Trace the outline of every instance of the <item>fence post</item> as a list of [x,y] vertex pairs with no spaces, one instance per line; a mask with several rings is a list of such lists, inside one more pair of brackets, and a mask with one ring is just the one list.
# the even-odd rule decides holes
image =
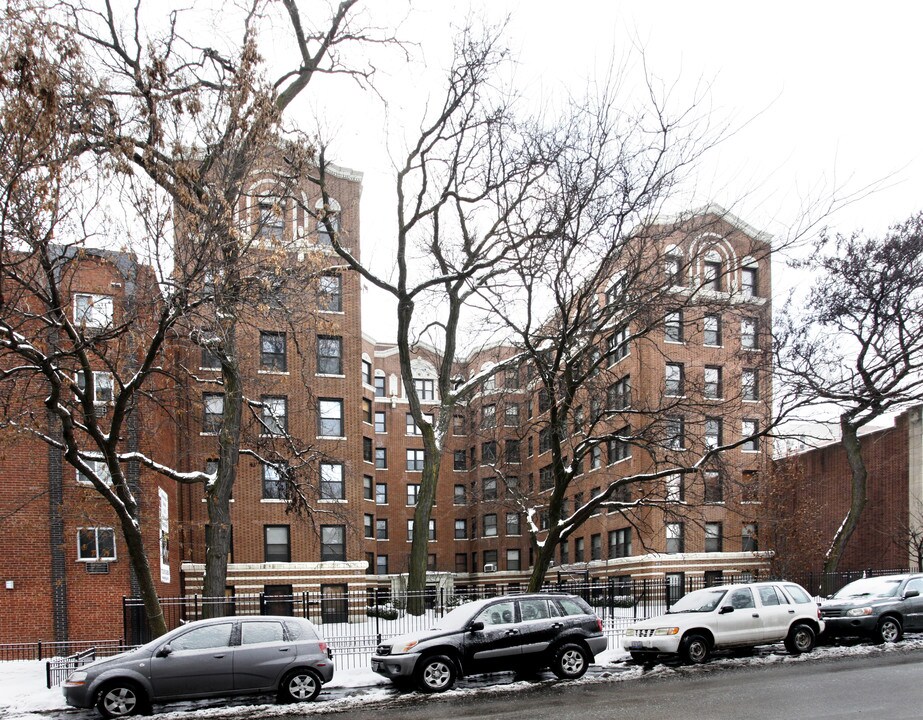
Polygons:
[[40,662],[43,658],[42,647],[42,642],[38,640],[37,647],[38,659]]
[[376,606],[374,614],[375,622],[376,642],[376,646],[381,644],[382,639],[380,629],[379,620],[380,610],[379,612],[380,604],[380,587],[376,586],[375,589],[375,606]]
[[669,580],[665,575],[664,580],[664,596],[665,606],[666,612],[669,612],[670,607],[671,603],[670,590],[670,585]]

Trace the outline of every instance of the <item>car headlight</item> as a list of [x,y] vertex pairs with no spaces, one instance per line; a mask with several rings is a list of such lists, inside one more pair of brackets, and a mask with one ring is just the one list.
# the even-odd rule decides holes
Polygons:
[[634,629],[632,628],[627,628],[624,633],[625,636],[634,636],[636,633]]
[[654,634],[655,636],[676,635],[679,631],[679,627],[664,627],[655,629]]
[[848,610],[846,614],[851,617],[867,616],[872,614],[873,608],[865,606],[867,607],[853,608]]
[[85,671],[76,671],[71,673],[67,679],[64,685],[71,686],[76,686],[83,685],[87,679],[88,673]]
[[401,654],[409,652],[413,648],[417,645],[419,641],[413,640],[400,645],[395,645],[392,649],[392,654]]

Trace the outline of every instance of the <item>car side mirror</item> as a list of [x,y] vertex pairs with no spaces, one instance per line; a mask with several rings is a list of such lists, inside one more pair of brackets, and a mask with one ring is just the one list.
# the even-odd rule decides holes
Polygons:
[[481,631],[485,628],[483,621],[476,621],[471,624],[468,629],[472,632]]
[[909,590],[904,593],[904,599],[912,598],[914,597],[918,597],[921,593],[917,590]]
[[166,657],[172,653],[172,646],[168,643],[160,648],[156,653],[156,657],[161,658]]
[[730,605],[725,605],[727,606],[722,606],[719,611],[719,614],[723,614],[730,613],[734,612],[735,608],[734,607]]

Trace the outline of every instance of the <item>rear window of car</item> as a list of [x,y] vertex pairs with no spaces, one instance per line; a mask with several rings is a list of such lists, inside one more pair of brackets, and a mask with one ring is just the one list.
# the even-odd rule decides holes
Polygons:
[[246,621],[241,623],[241,645],[253,644],[271,642],[282,642],[284,638],[283,626],[280,622],[272,621]]
[[566,615],[581,615],[590,614],[589,608],[584,608],[580,603],[573,599],[569,598],[560,598],[558,601],[562,609]]
[[795,585],[784,585],[785,589],[795,602],[799,604],[814,603],[813,599],[799,586]]
[[307,640],[317,640],[317,635],[312,626],[306,622],[287,621],[285,624],[286,629],[292,641]]

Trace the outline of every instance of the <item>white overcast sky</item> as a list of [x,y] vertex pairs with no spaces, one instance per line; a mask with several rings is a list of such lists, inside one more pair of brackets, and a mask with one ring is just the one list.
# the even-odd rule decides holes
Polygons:
[[[377,81],[389,107],[340,83],[332,101],[314,87],[303,112],[323,116],[323,126],[336,162],[364,172],[362,231],[364,256],[383,269],[390,263],[393,228],[393,156],[400,157],[402,134],[412,135],[426,98],[439,99],[441,72],[448,61],[451,33],[469,14],[498,19],[509,13],[508,44],[517,60],[516,84],[526,95],[551,105],[583,92],[588,82],[604,77],[610,64],[631,55],[635,46],[643,46],[649,73],[667,86],[679,105],[702,86],[716,123],[727,123],[738,130],[705,158],[696,176],[695,202],[712,201],[730,208],[756,228],[784,237],[799,221],[805,204],[835,192],[843,197],[879,183],[877,191],[827,217],[824,224],[846,233],[861,228],[875,233],[923,208],[923,144],[921,94],[923,3],[791,2],[651,2],[511,0],[452,2],[367,2],[376,19],[402,22],[398,35],[419,45],[409,65],[395,58],[383,65]],[[367,295],[364,300],[365,329],[378,339],[390,339],[392,324],[380,301]]]

